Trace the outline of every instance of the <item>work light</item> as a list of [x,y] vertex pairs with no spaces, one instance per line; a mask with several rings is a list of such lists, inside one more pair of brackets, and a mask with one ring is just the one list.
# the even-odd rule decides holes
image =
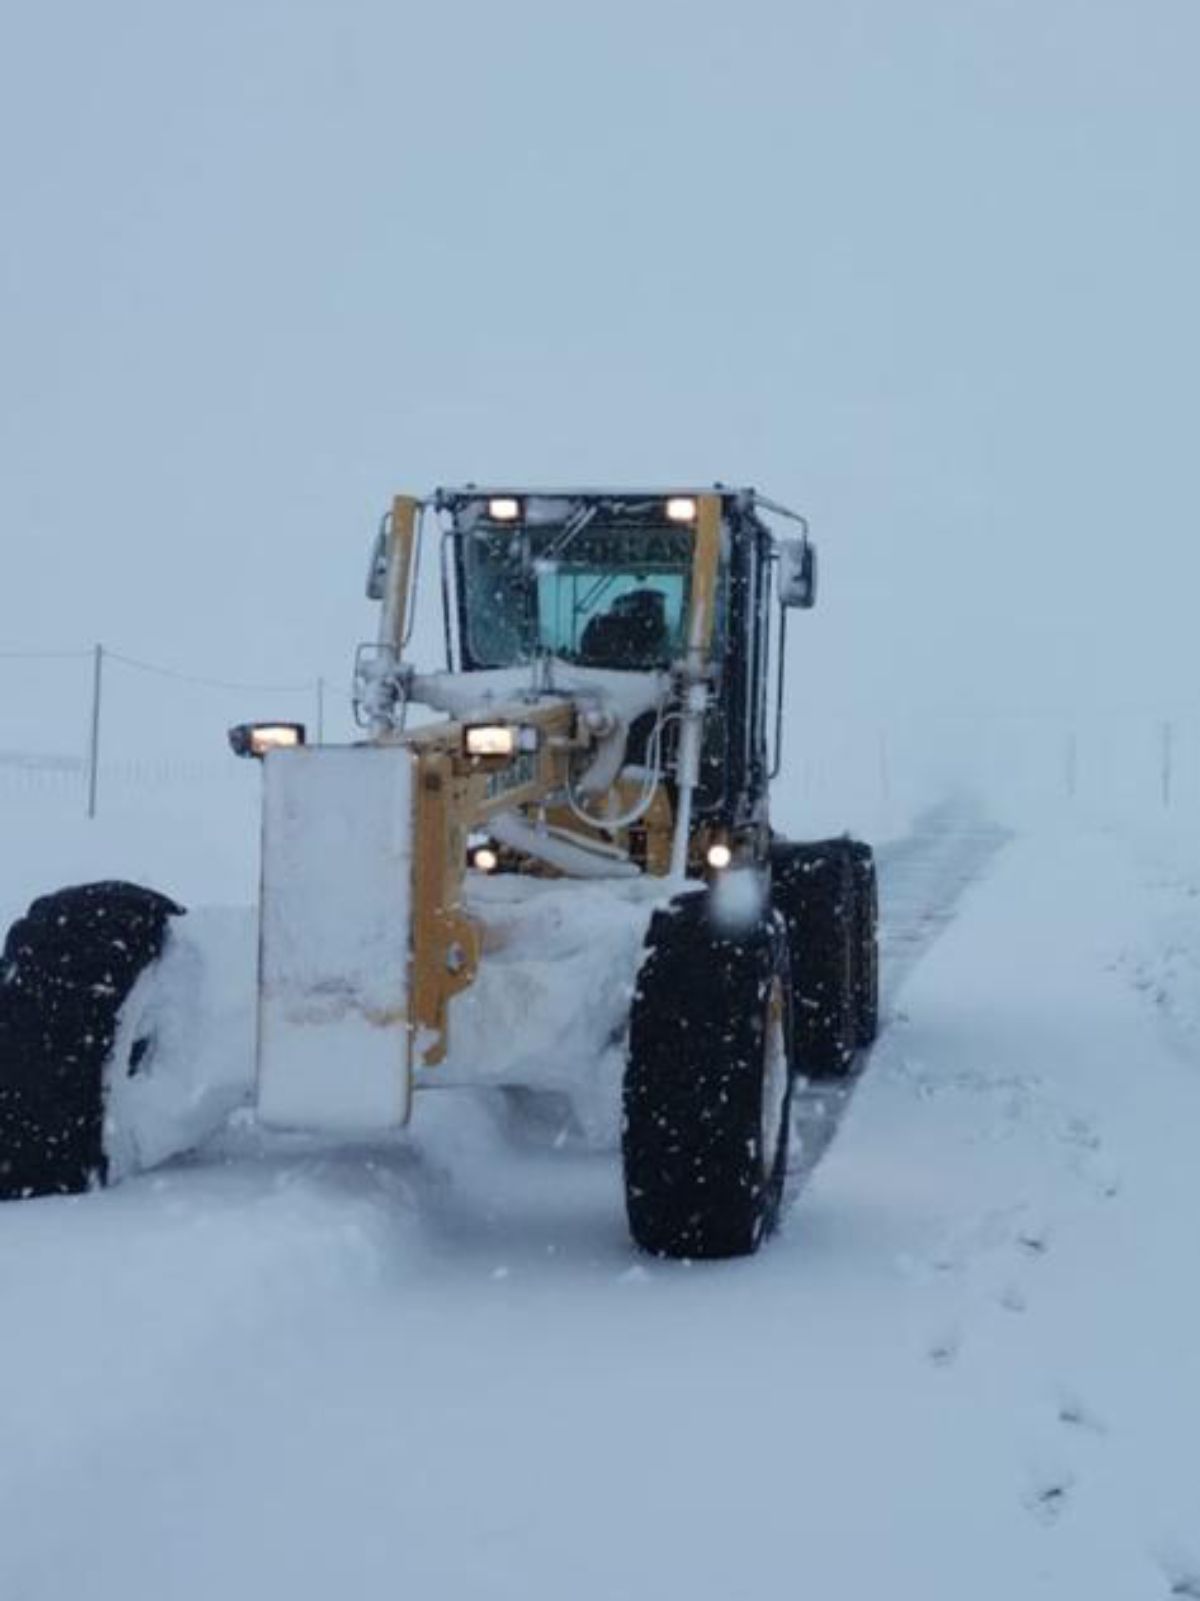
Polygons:
[[306,744],[306,729],[304,723],[250,723],[233,726],[228,732],[229,744],[237,756],[261,759],[270,751],[300,747]]
[[517,750],[517,730],[514,726],[505,724],[481,724],[467,726],[464,730],[464,748],[466,756],[481,758],[511,757]]
[[695,521],[697,510],[696,500],[692,497],[686,496],[669,497],[666,503],[666,515],[668,520],[677,523],[687,523]]

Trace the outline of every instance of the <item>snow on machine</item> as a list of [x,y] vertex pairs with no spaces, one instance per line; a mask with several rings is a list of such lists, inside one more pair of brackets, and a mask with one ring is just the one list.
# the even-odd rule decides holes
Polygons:
[[[238,949],[244,954],[244,1030],[257,1117],[267,1127],[368,1138],[406,1126],[423,1091],[458,1086],[548,1089],[620,1103],[625,1198],[632,1239],[649,1252],[685,1258],[753,1253],[778,1221],[785,1190],[795,1087],[848,1082],[877,1031],[876,881],[870,848],[848,839],[792,844],[771,829],[768,788],[780,767],[787,609],[814,603],[815,556],[804,520],[750,490],[536,491],[468,487],[395,500],[371,555],[367,594],[381,604],[378,641],[358,651],[354,705],[365,737],[350,745],[310,745],[300,724],[244,724],[230,733],[236,752],[263,759],[263,835],[256,961],[218,928],[225,978],[195,955],[203,918],[138,885],[99,882],[41,898],[9,933],[0,980],[0,1196],[85,1190],[172,1154],[152,1131],[176,1127],[176,1148],[223,1119],[245,1088],[220,1060],[212,1016],[238,1010],[222,987]],[[423,524],[438,519],[447,670],[423,673],[407,658]],[[410,727],[414,705],[445,716]],[[173,1099],[189,1116],[162,1118]]]

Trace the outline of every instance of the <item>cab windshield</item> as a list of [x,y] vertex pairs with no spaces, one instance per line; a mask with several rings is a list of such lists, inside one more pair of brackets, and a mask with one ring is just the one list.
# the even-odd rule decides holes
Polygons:
[[532,526],[479,522],[459,534],[464,656],[469,667],[511,667],[547,654],[581,665],[633,670],[667,667],[683,653],[693,550],[692,529],[643,518],[595,518]]

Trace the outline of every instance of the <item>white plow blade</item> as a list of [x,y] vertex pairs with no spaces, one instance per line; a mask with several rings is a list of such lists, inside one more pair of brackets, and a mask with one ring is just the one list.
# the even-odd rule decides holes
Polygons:
[[405,1124],[409,1115],[408,1000],[413,813],[413,758],[404,747],[321,747],[272,752],[265,761],[258,1053],[258,1108],[261,1121],[277,1127],[367,1134]]

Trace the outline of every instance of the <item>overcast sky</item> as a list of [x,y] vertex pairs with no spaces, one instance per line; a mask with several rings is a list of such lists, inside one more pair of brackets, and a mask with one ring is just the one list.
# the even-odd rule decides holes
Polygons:
[[850,708],[1195,705],[1198,655],[1192,617],[1200,587],[1196,430],[1200,361],[1200,7],[1192,0],[710,0],[410,5],[402,0],[5,0],[0,9],[0,193],[3,197],[3,295],[0,304],[0,646],[108,644],[181,667],[239,677],[341,674],[374,620],[361,596],[367,541],[392,491],[458,481],[746,481],[809,512],[823,552],[824,602],[799,644],[795,671]]

